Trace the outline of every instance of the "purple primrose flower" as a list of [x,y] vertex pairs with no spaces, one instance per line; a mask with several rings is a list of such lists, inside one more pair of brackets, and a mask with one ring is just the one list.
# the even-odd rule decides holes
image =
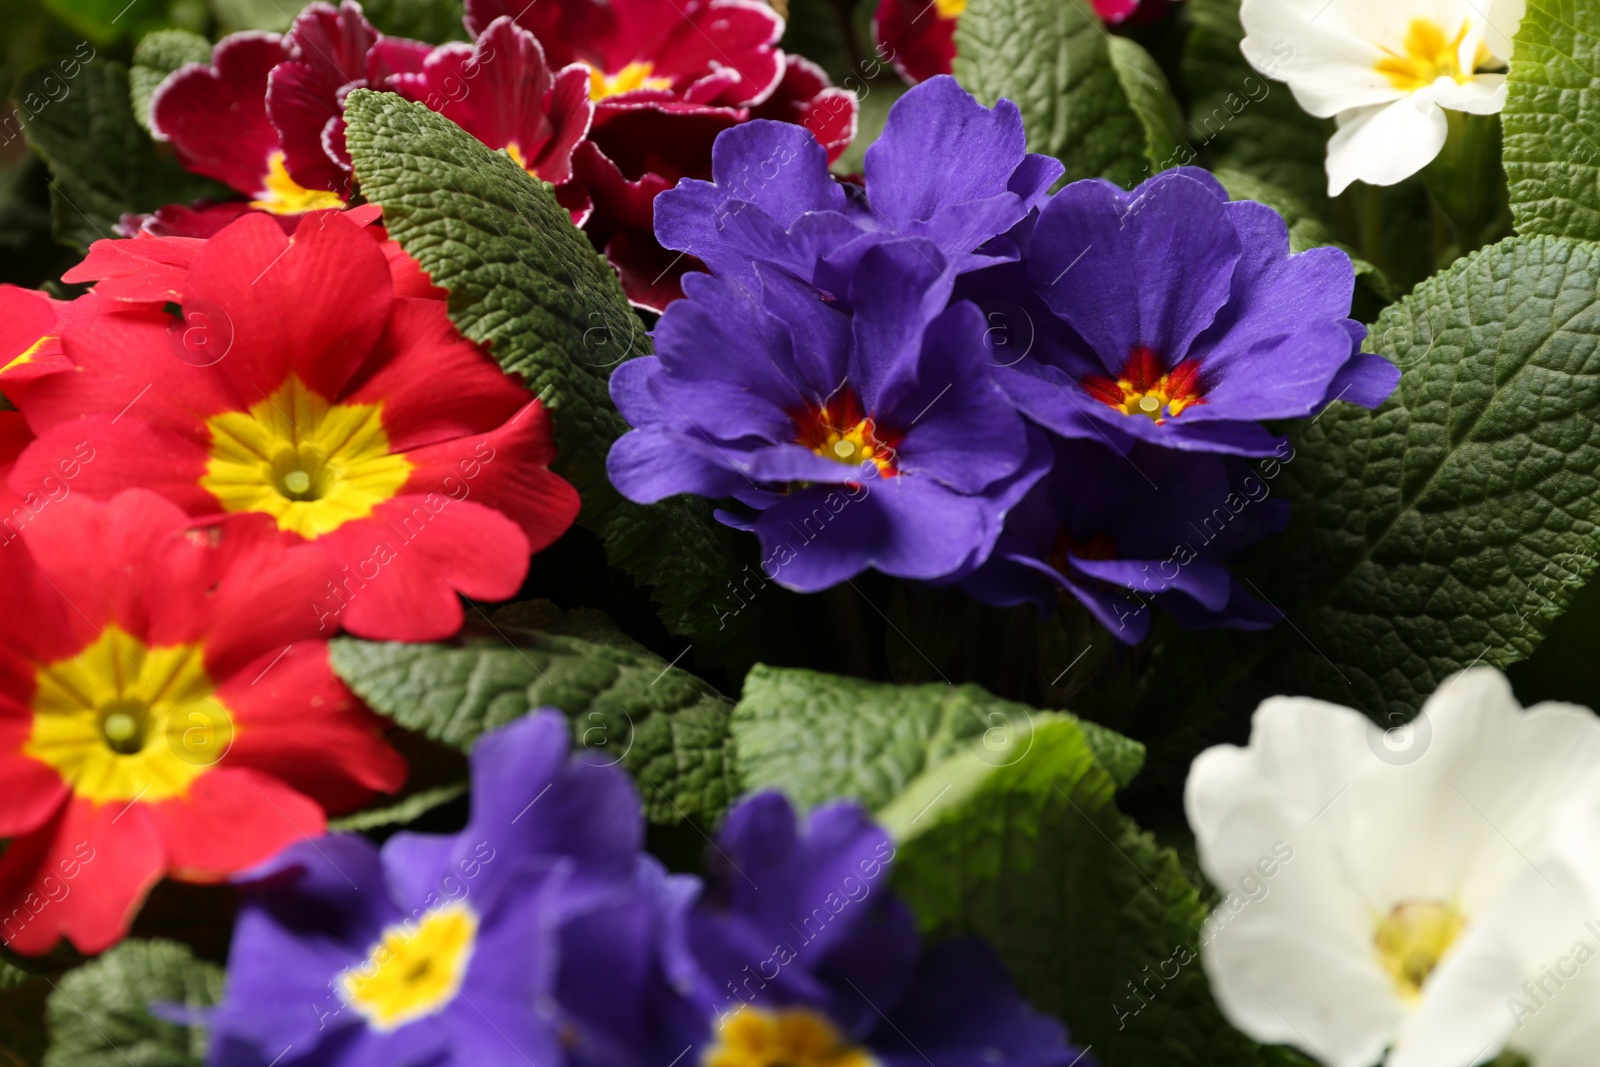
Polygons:
[[755,265],[759,290],[703,273],[685,276],[686,298],[669,306],[655,332],[657,355],[622,363],[611,379],[611,396],[633,429],[614,445],[607,462],[611,481],[629,499],[646,504],[680,493],[737,500],[743,509],[718,516],[759,535],[767,577],[806,593],[833,586],[871,567],[902,578],[936,579],[983,560],[992,546],[1008,509],[1045,470],[1046,450],[1031,447],[1024,421],[991,376],[983,315],[969,302],[949,303],[951,280],[939,250],[923,239],[878,241],[864,253],[846,291],[851,312],[770,264]]
[[1063,593],[1078,599],[1118,640],[1135,644],[1149,633],[1152,603],[1162,606],[1185,628],[1265,629],[1280,618],[1278,612],[1249,594],[1227,568],[1228,561],[1264,537],[1281,529],[1289,517],[1286,501],[1270,497],[1270,482],[1237,457],[1176,451],[1136,442],[1125,454],[1095,441],[1055,438],[1053,470],[1012,511],[991,558],[960,582],[973,598],[998,607],[1033,602],[1048,612]]
[[621,770],[568,758],[569,724],[561,713],[535,714],[481,738],[473,752],[472,819],[455,835],[396,834],[380,849],[358,835],[337,835],[296,845],[241,878],[243,900],[232,947],[225,999],[209,1017],[213,1067],[450,1067],[522,1067],[527,1063],[558,1063],[579,1030],[559,998],[572,964],[562,942],[564,927],[640,894],[656,899],[684,898],[683,879],[670,879],[640,852],[643,830],[637,795]]
[[1043,199],[1064,168],[1055,158],[1026,152],[1023,125],[1016,105],[1002,98],[993,110],[982,106],[950,76],[937,76],[911,89],[892,106],[883,133],[865,154],[865,188],[842,184],[829,175],[826,152],[803,127],[759,119],[719,134],[713,149],[713,182],[685,180],[655,200],[656,233],[663,246],[699,257],[713,273],[757,289],[756,263],[773,265],[843,300],[859,259],[874,243],[891,238],[920,238],[938,248],[953,275],[1017,257],[1016,247],[998,238],[1024,219]]
[[698,1051],[700,1063],[820,1063],[816,1050],[828,1049],[827,1063],[889,1067],[1079,1067],[1094,1062],[1069,1045],[1060,1023],[1033,1012],[1015,991],[995,955],[982,943],[956,940],[925,951],[912,917],[887,884],[895,852],[891,837],[852,801],[837,801],[816,808],[802,827],[787,799],[769,791],[748,798],[730,812],[713,856],[720,862],[690,920],[689,944],[701,973],[694,996],[715,1019],[708,1046]]
[[[1046,312],[1030,354],[1000,373],[1001,383],[1030,418],[1061,436],[1137,440],[1177,449],[1266,456],[1281,442],[1260,420],[1306,417],[1336,399],[1376,408],[1394,388],[1400,371],[1381,356],[1359,353],[1365,327],[1348,318],[1355,279],[1349,256],[1329,246],[1290,255],[1286,222],[1271,207],[1251,201],[1229,201],[1225,190],[1205,171],[1188,168],[1158,174],[1128,193],[1102,180],[1079,181],[1063,188],[1042,209],[1030,235],[1013,235],[1027,245],[1023,260],[1033,297]],[[1017,270],[1001,270],[992,279],[970,278],[973,290],[1015,301]]]

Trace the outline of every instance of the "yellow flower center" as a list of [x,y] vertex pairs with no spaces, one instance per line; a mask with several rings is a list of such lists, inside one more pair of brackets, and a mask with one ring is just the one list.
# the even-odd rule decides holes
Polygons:
[[184,796],[189,784],[222,758],[232,743],[235,729],[229,711],[215,698],[200,647],[191,645],[151,648],[119,628],[111,625],[96,642],[74,656],[37,668],[32,730],[22,752],[53,767],[80,797],[97,804],[134,801],[154,802]]
[[432,910],[419,920],[388,927],[362,964],[344,971],[336,980],[342,998],[364,1016],[375,1030],[389,1031],[440,1009],[458,994],[474,949],[480,920],[465,903],[454,903]]
[[1495,65],[1495,58],[1484,43],[1479,44],[1472,70],[1463,70],[1460,61],[1460,49],[1470,29],[1470,23],[1465,20],[1453,38],[1448,38],[1440,24],[1426,18],[1416,18],[1411,21],[1403,45],[1403,53],[1385,48],[1386,56],[1377,62],[1375,69],[1386,77],[1396,88],[1406,92],[1413,92],[1431,85],[1440,77],[1448,77],[1459,83],[1467,83],[1477,71]]
[[289,175],[284,162],[285,156],[282,151],[274,151],[269,158],[267,175],[263,178],[264,187],[258,194],[258,198],[250,202],[249,206],[275,214],[294,214],[323,209],[342,209],[346,202],[336,193],[324,190],[311,190],[300,185]]
[[876,1067],[876,1061],[865,1049],[847,1045],[842,1036],[827,1019],[814,1012],[802,1009],[766,1011],[744,1005],[721,1023],[716,1043],[705,1052],[702,1067]]
[[600,100],[610,96],[640,89],[670,89],[672,84],[672,78],[651,76],[652,66],[649,62],[631,62],[614,74],[607,74],[591,67],[590,95],[592,100]]
[[967,0],[935,0],[935,6],[938,17],[947,20],[958,19],[964,12],[967,5]]
[[5,366],[0,368],[0,375],[18,366],[24,365],[32,361],[34,356],[49,342],[54,339],[53,335],[46,335],[41,337],[28,348],[9,362]]
[[518,166],[526,172],[532,173],[520,148],[514,141],[506,145],[503,149]]
[[381,415],[382,404],[331,404],[292,375],[282,386],[245,412],[227,412],[206,420],[212,439],[210,460],[200,482],[229,512],[256,511],[273,515],[281,529],[312,539],[334,531],[347,522],[369,516],[376,505],[398,494],[413,467],[402,455],[391,454]]
[[1398,905],[1378,924],[1374,940],[1380,959],[1403,996],[1410,1000],[1419,998],[1424,983],[1466,925],[1465,917],[1450,903],[1431,901],[1406,901]]
[[870,416],[865,415],[853,392],[842,390],[821,406],[809,406],[793,415],[798,430],[796,441],[819,455],[843,464],[858,466],[870,461],[884,477],[894,477],[899,473],[895,465],[898,435],[883,433]]

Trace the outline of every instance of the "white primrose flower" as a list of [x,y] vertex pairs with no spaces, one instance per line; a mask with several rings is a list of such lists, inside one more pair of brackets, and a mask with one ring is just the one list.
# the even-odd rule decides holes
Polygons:
[[1319,118],[1335,117],[1338,129],[1328,143],[1329,196],[1336,196],[1357,179],[1375,185],[1392,185],[1418,172],[1437,156],[1448,136],[1445,109],[1476,114],[1497,114],[1506,100],[1505,74],[1511,54],[1511,42],[1525,11],[1525,0],[1243,0],[1240,15],[1246,35],[1241,47],[1247,59],[1263,74],[1287,83],[1302,108]]
[[1184,801],[1204,872],[1218,886],[1232,886],[1267,857],[1293,850],[1256,895],[1213,923],[1201,959],[1222,1010],[1236,1026],[1259,1041],[1294,1045],[1330,1067],[1369,1067],[1385,1058],[1389,1067],[1469,1067],[1493,1058],[1528,1018],[1528,995],[1546,981],[1540,1004],[1550,1003],[1549,969],[1571,970],[1577,943],[1600,944],[1600,808],[1593,794],[1600,758],[1600,718],[1578,706],[1543,703],[1523,712],[1499,672],[1483,667],[1455,675],[1432,696],[1413,725],[1386,733],[1357,711],[1305,698],[1270,698],[1255,713],[1249,747],[1217,746],[1199,755],[1191,770]]

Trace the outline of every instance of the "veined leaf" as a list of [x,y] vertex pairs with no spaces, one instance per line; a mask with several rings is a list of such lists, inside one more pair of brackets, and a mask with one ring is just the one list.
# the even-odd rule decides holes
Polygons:
[[340,637],[330,644],[334,670],[373,708],[436,740],[467,750],[482,733],[544,706],[558,707],[572,719],[575,743],[604,753],[633,774],[651,821],[674,824],[689,817],[708,822],[724,809],[733,791],[729,729],[731,702],[698,678],[649,654],[577,638],[503,627],[499,637],[466,639],[451,645],[369,642]]
[[149,1013],[152,1003],[194,1008],[210,1007],[220,1000],[223,984],[222,969],[195,958],[187,947],[174,942],[127,940],[93,961],[61,977],[50,996],[47,1007],[51,1042],[43,1067],[203,1067],[207,1042],[202,1028],[162,1021]]
[[449,294],[449,314],[464,336],[484,344],[507,371],[519,375],[552,412],[559,455],[556,469],[579,490],[584,504],[580,521],[603,536],[611,559],[654,593],[669,629],[691,636],[705,659],[748,665],[746,646],[783,631],[767,602],[760,599],[730,628],[727,612],[718,610],[754,558],[754,540],[715,523],[708,502],[681,496],[647,508],[621,499],[605,475],[605,457],[611,443],[627,429],[606,392],[609,375],[618,362],[651,352],[644,326],[627,304],[614,271],[572,224],[548,186],[533,179],[504,153],[491,150],[448,120],[392,93],[352,92],[347,105],[348,143],[363,196],[383,207],[387,230]]
[[1523,234],[1552,234],[1600,241],[1600,8],[1587,0],[1530,0],[1516,36],[1507,102],[1503,114],[1504,139],[1503,156],[1517,231]]
[[1066,165],[1066,180],[1100,176],[1129,187],[1164,165],[1161,128],[1171,107],[1165,82],[1152,73],[1149,58],[1134,52],[1138,45],[1122,45],[1114,62],[1111,40],[1087,0],[971,0],[957,27],[954,73],[964,86],[987,105],[1004,96],[1016,102],[1026,125],[1029,150],[1053,155]]

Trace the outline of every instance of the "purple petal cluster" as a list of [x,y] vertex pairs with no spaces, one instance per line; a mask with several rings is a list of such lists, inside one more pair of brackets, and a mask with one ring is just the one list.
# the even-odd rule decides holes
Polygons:
[[785,799],[763,793],[732,809],[714,853],[721,866],[708,881],[668,873],[643,852],[639,797],[622,773],[569,755],[566,719],[547,711],[489,733],[474,747],[472,819],[459,835],[398,834],[380,849],[356,835],[306,841],[245,876],[224,1001],[209,1017],[213,1067],[514,1067],[521,1064],[582,1067],[711,1062],[733,1049],[766,1063],[809,1063],[818,1046],[791,1047],[795,1033],[832,1043],[830,1062],[935,1063],[943,1067],[1060,1067],[1083,1062],[1058,1023],[1033,1013],[1013,989],[995,957],[982,945],[951,943],[924,951],[907,908],[887,888],[895,849],[887,834],[851,802],[824,806],[802,827]]
[[686,298],[669,307],[656,329],[656,356],[622,365],[612,377],[612,396],[633,430],[614,445],[608,471],[622,494],[643,504],[684,492],[725,501],[720,519],[758,534],[766,576],[796,591],[818,591],[872,568],[897,577],[960,586],[985,603],[1053,605],[1072,597],[1126,642],[1144,638],[1156,603],[1187,627],[1270,625],[1276,613],[1239,586],[1227,564],[1286,521],[1285,508],[1245,459],[1283,456],[1288,443],[1263,423],[1312,415],[1338,399],[1375,408],[1394,389],[1400,371],[1382,357],[1360,352],[1366,330],[1349,317],[1355,277],[1349,257],[1332,247],[1291,254],[1285,220],[1264,204],[1233,201],[1204,170],[1168,170],[1128,192],[1102,180],[1077,181],[1050,195],[1060,164],[1028,152],[1018,112],[1007,100],[988,110],[946,76],[917,85],[892,107],[884,133],[867,153],[864,187],[834,180],[818,147],[777,123],[749,123],[717,138],[713,183],[686,181],[656,201],[661,243],[697,256],[712,272],[685,279]]
[[806,132],[786,123],[755,121],[719,134],[713,148],[713,182],[686,179],[656,200],[656,232],[664,247],[697,256],[715,274],[759,291],[758,263],[772,266],[815,286],[831,299],[844,299],[865,251],[885,239],[918,239],[938,250],[928,258],[951,276],[1017,258],[1017,248],[1002,237],[1041,204],[1064,167],[1052,157],[1027,153],[1021,114],[1009,99],[985,109],[948,74],[925,81],[896,102],[883,133],[866,152],[864,188],[838,182],[829,174],[826,152]]

